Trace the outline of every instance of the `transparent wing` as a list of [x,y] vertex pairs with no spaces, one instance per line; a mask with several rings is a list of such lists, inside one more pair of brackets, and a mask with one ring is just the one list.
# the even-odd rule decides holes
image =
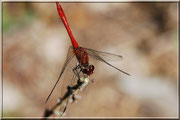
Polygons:
[[60,85],[58,85],[58,95],[61,99],[63,97],[67,90],[67,86],[73,86],[75,83],[76,85],[76,83],[78,79],[78,77],[74,74],[73,69],[77,66],[78,62],[79,61],[75,58],[77,57],[73,57],[70,62],[66,68],[66,70],[65,70],[63,75],[61,79],[62,79],[64,80],[60,81]]
[[[91,52],[89,52],[89,55],[92,56],[94,55],[90,55],[96,53],[97,54],[103,58],[104,60],[111,61],[120,61],[124,58],[120,55],[115,54],[111,53],[110,53],[99,51],[92,49],[88,48],[84,48],[86,52],[87,51],[93,51],[93,53]],[[97,59],[99,58],[94,58]]]
[[68,64],[75,55],[73,53],[73,48],[70,46],[68,51],[66,59],[63,65],[62,69],[56,82],[53,87],[46,100],[46,104],[49,99],[55,88],[61,77],[65,70],[68,65]]
[[119,56],[114,54],[102,52],[87,48],[84,48],[87,53],[88,51],[88,55],[93,58],[102,62],[103,62],[112,67],[125,74],[130,76],[130,74],[122,70],[121,70],[118,68],[112,65],[102,58],[99,54],[100,53],[111,55],[116,56],[121,58],[123,56]]

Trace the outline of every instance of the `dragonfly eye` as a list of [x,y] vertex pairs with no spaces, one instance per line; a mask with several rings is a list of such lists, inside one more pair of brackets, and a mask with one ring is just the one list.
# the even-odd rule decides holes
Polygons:
[[88,68],[84,69],[83,68],[83,73],[88,74],[86,75],[90,75],[93,74],[94,68],[94,66],[93,65],[89,65]]
[[93,65],[89,65],[89,71],[93,71],[92,72],[94,71],[94,66]]

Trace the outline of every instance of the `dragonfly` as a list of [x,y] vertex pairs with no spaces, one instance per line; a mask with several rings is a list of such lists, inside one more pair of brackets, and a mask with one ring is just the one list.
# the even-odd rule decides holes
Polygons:
[[80,77],[79,73],[81,72],[86,75],[89,76],[90,76],[94,73],[94,69],[95,69],[94,65],[89,62],[89,57],[93,58],[94,59],[102,62],[108,65],[125,74],[129,76],[130,76],[130,74],[114,66],[108,62],[103,58],[107,58],[108,57],[114,59],[119,59],[117,60],[124,58],[120,55],[119,55],[111,53],[104,52],[88,48],[82,47],[81,48],[75,39],[73,35],[69,25],[63,9],[59,2],[56,2],[57,10],[60,17],[67,31],[71,41],[72,45],[72,46],[69,47],[68,53],[66,59],[64,63],[61,71],[58,78],[53,87],[46,100],[46,102],[48,101],[55,88],[59,81],[67,66],[70,62],[74,56],[75,56],[78,62],[78,63],[72,70],[75,75],[80,79]]

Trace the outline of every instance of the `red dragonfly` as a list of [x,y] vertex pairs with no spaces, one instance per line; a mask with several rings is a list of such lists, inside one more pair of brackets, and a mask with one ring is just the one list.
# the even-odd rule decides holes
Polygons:
[[[87,48],[81,47],[79,46],[72,33],[67,20],[64,12],[62,7],[61,6],[59,2],[56,2],[58,12],[61,19],[64,24],[67,31],[71,40],[72,44],[72,45],[69,49],[69,51],[66,59],[62,69],[56,82],[54,86],[46,100],[46,103],[54,90],[62,75],[65,70],[66,67],[74,56],[76,56],[77,59],[79,64],[74,67],[73,71],[75,75],[79,78],[80,77],[79,74],[81,72],[84,74],[89,76],[92,75],[95,68],[92,64],[89,63],[89,56],[95,59],[105,63],[110,66],[125,74],[130,76],[130,74],[126,72],[123,71],[107,62],[102,56],[107,56],[113,59],[122,59],[122,56],[120,55],[113,54],[111,53],[103,52]],[[73,52],[75,54],[72,54],[72,50]],[[77,70],[81,69],[80,70],[80,71]]]

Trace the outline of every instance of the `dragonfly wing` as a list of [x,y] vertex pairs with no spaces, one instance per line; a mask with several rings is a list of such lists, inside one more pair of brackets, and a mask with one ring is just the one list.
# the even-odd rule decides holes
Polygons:
[[75,55],[74,55],[72,51],[74,50],[72,49],[74,48],[70,47],[69,48],[66,59],[63,65],[62,69],[56,82],[53,87],[46,100],[46,104],[47,102],[48,101],[56,86],[60,79],[66,68],[68,64]]
[[104,52],[92,49],[88,48],[83,48],[87,51],[93,51],[93,53],[91,52],[88,53],[90,54],[88,55],[93,56],[94,53],[98,54],[100,56],[104,59],[108,61],[120,61],[124,58],[120,55],[114,54],[112,53]]
[[[93,49],[87,49],[87,48],[84,48],[86,52],[88,52],[88,54],[91,57],[97,60],[101,61],[107,64],[108,65],[127,75],[129,75],[130,76],[130,74],[122,70],[121,70],[118,68],[109,63],[105,60],[100,55],[98,55],[98,53],[99,51],[97,52],[96,50],[93,50]],[[102,52],[102,53],[105,53],[105,52]],[[112,54],[112,55],[115,55],[115,54]],[[107,54],[107,53],[106,53]],[[109,53],[108,54],[109,54]],[[110,53],[111,54],[111,53]]]

